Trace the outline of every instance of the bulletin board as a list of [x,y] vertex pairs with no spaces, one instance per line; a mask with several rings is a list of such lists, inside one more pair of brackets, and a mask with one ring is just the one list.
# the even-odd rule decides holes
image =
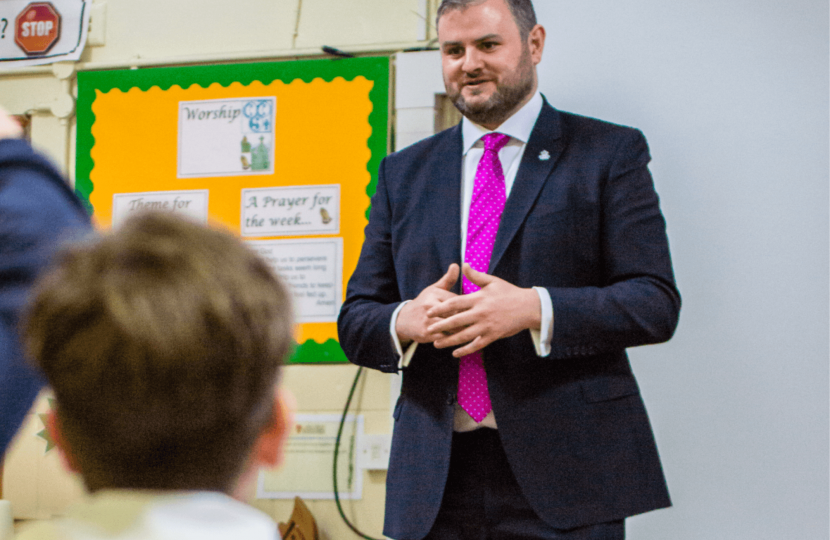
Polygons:
[[219,223],[238,234],[266,259],[293,289],[298,325],[293,363],[347,362],[337,340],[336,318],[344,298],[346,285],[357,264],[380,161],[388,150],[389,57],[359,58],[90,72],[78,73],[76,190],[100,228],[116,226],[132,213],[148,209],[180,213],[204,223]]

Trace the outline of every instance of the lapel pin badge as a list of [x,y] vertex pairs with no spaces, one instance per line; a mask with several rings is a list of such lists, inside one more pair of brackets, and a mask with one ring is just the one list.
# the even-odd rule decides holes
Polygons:
[[542,150],[539,155],[538,157],[540,161],[546,161],[550,159],[550,153],[546,150]]

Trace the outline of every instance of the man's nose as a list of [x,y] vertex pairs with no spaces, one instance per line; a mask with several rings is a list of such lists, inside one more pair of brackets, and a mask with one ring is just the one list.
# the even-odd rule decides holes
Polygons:
[[483,59],[480,51],[474,47],[469,47],[465,52],[464,60],[462,66],[462,70],[469,75],[475,75],[483,66]]

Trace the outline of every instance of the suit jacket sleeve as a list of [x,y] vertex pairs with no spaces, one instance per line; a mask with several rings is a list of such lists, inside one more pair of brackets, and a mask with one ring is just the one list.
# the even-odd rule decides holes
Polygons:
[[638,130],[626,130],[611,159],[604,179],[592,195],[599,200],[598,214],[585,220],[598,230],[597,259],[600,265],[592,265],[593,284],[569,287],[548,287],[554,310],[553,358],[596,354],[605,351],[666,341],[672,336],[677,324],[681,298],[675,286],[664,221],[648,167],[650,156],[645,139]]
[[376,194],[372,197],[369,223],[365,230],[365,238],[360,257],[358,267],[349,282],[346,299],[338,319],[338,331],[342,347],[351,361],[357,364],[387,372],[397,372],[398,360],[389,332],[391,315],[401,302],[393,257],[391,227],[391,207],[388,199],[385,169],[388,160],[384,159],[380,166]]
[[31,287],[38,274],[62,240],[67,238],[67,233],[87,231],[90,227],[88,215],[56,169],[22,140],[0,140],[0,457],[5,450],[43,384],[41,376],[25,361],[18,333],[19,320],[28,298]]

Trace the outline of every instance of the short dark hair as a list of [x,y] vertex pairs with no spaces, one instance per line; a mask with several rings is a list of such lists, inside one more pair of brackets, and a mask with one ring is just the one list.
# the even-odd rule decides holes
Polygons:
[[129,219],[120,229],[66,249],[39,283],[24,325],[28,350],[55,392],[57,417],[62,435],[90,492],[105,488],[231,491],[261,432],[271,420],[279,370],[292,345],[293,314],[288,290],[267,263],[229,232],[208,228],[169,214],[150,213]]
[[[508,6],[520,32],[520,35],[523,40],[527,39],[530,32],[537,24],[536,15],[531,0],[504,0]],[[438,8],[436,18],[436,29],[441,18],[446,12],[454,10],[463,10],[472,5],[483,3],[485,0],[442,0]]]

